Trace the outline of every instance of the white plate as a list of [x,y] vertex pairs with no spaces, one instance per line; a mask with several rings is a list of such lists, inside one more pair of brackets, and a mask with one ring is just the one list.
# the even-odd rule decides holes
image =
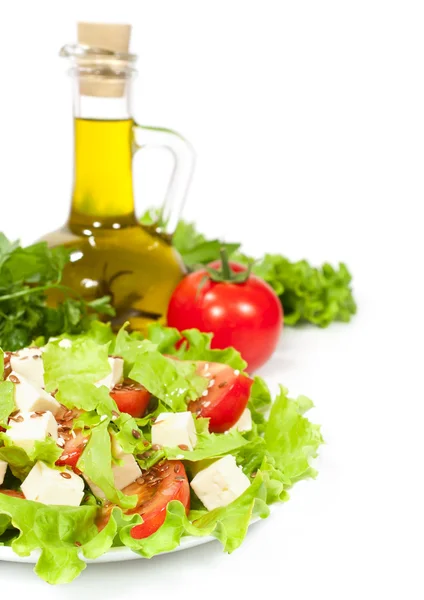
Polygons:
[[[107,553],[94,560],[86,559],[82,556],[81,557],[87,564],[94,563],[102,563],[126,561],[144,558],[125,547],[111,548]],[[10,547],[6,547],[0,546],[0,561],[35,564],[39,556],[39,551],[35,551],[29,556],[25,557],[21,557],[14,553]],[[180,546],[169,552],[165,552],[161,554],[175,552],[211,542],[216,539],[212,536],[198,537],[192,536],[182,537]],[[250,525],[261,519],[256,518],[251,521]]]

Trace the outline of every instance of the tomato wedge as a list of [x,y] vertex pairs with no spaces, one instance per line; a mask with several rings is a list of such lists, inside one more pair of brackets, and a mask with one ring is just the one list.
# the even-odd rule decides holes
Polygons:
[[118,408],[121,412],[127,413],[136,418],[144,416],[151,397],[151,395],[143,386],[138,383],[128,379],[114,387],[110,394],[117,404]]
[[77,463],[88,441],[88,437],[83,435],[84,434],[79,429],[75,433],[75,437],[72,436],[71,432],[63,433],[59,434],[65,439],[65,443],[62,454],[56,462],[56,466],[70,466],[78,475],[80,472],[77,468]]
[[[139,479],[122,490],[126,495],[138,495],[137,506],[133,509],[126,511],[126,514],[140,514],[144,522],[131,528],[131,536],[135,539],[144,539],[158,530],[165,520],[167,504],[173,500],[179,500],[184,506],[188,514],[190,503],[190,491],[188,479],[182,461],[161,461],[146,472]],[[110,503],[103,508],[97,523],[99,532],[105,527],[108,521],[114,505]]]
[[233,369],[228,365],[217,363],[207,363],[203,361],[197,361],[197,373],[210,380],[209,386],[205,395],[189,404],[188,409],[199,416],[210,419],[209,430],[216,433],[222,433],[232,427],[240,418],[247,405],[253,380],[249,377]]

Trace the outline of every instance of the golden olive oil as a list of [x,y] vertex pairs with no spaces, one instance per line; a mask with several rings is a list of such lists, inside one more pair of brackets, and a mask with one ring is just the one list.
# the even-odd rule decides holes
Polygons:
[[[182,261],[167,238],[145,228],[138,223],[134,213],[132,166],[134,148],[132,119],[114,120],[103,120],[75,118],[75,167],[72,206],[68,222],[65,226],[43,238],[52,246],[62,244],[73,249],[70,263],[65,267],[63,283],[85,298],[90,300],[106,295],[110,295],[117,314],[112,323],[117,327],[128,320],[133,329],[143,330],[150,321],[164,319],[170,296],[185,272]],[[53,303],[61,298],[57,295],[50,298]]]

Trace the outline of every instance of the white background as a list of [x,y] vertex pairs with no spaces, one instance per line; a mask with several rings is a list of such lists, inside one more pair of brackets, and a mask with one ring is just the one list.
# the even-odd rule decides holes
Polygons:
[[[71,1],[19,0],[0,4],[1,91],[0,166],[1,229],[11,237],[20,237],[27,242],[61,224],[67,215],[72,173],[72,132],[70,88],[57,52],[63,43],[75,41],[76,20],[132,22],[134,26],[132,50],[139,55],[139,76],[135,88],[135,116],[141,123],[174,127],[184,133],[197,149],[198,163],[185,214],[209,233],[244,241],[249,252],[275,251],[314,262],[346,260],[352,271],[359,312],[351,325],[335,325],[326,330],[311,328],[285,330],[278,353],[262,373],[275,386],[281,380],[294,394],[305,393],[316,402],[311,418],[322,423],[326,442],[319,463],[319,479],[297,485],[288,504],[284,505],[271,519],[253,527],[244,545],[230,557],[221,553],[218,543],[147,561],[89,567],[73,585],[53,589],[35,577],[30,566],[0,563],[0,597],[54,599],[144,597],[206,598],[265,597],[300,599],[422,599],[423,521],[423,273],[422,215],[424,146],[424,16],[422,2],[379,0],[255,0]],[[138,210],[152,203],[162,191],[155,186],[160,165],[156,156],[139,158]]]

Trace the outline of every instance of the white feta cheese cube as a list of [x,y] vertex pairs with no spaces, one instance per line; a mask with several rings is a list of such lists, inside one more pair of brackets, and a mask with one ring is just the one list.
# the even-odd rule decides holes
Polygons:
[[252,418],[250,410],[247,407],[242,414],[239,419],[231,429],[234,429],[240,432],[246,432],[251,431],[252,427]]
[[14,399],[17,409],[24,412],[37,411],[49,411],[55,415],[60,410],[61,406],[55,399],[53,396],[40,387],[38,387],[28,380],[16,372],[12,372],[7,379],[14,383]]
[[44,463],[39,460],[34,466],[21,486],[22,491],[26,499],[50,505],[79,506],[84,496],[84,482],[82,478],[69,470],[61,471],[49,467]]
[[250,485],[250,480],[237,465],[234,455],[226,455],[198,473],[192,480],[190,485],[200,500],[208,510],[226,506],[238,498]]
[[48,411],[43,413],[27,412],[20,412],[9,420],[9,428],[6,433],[14,443],[25,450],[30,450],[38,440],[42,441],[51,436],[54,440],[58,440],[58,425],[52,413]]
[[[118,465],[116,464],[112,465],[112,471],[114,479],[115,488],[119,490],[123,489],[140,477],[142,473],[140,468],[133,455],[129,454],[125,454],[122,459],[122,464]],[[85,478],[93,493],[97,497],[103,499],[106,497],[103,491],[88,478]]]
[[96,386],[99,387],[103,385],[106,386],[110,391],[119,383],[123,380],[123,376],[124,362],[122,358],[118,357],[109,357],[108,361],[111,368],[111,372],[107,376],[95,383]]
[[187,412],[171,413],[160,413],[152,426],[152,444],[157,445],[170,447],[185,446],[192,451],[197,442],[197,436],[192,413],[188,411]]
[[18,377],[22,377],[29,381],[33,385],[39,388],[44,388],[44,367],[42,357],[42,349],[33,347],[35,348],[25,348],[17,352],[11,354],[10,361],[12,370]]
[[7,462],[0,460],[0,485],[2,485],[3,484],[7,469],[8,465]]

